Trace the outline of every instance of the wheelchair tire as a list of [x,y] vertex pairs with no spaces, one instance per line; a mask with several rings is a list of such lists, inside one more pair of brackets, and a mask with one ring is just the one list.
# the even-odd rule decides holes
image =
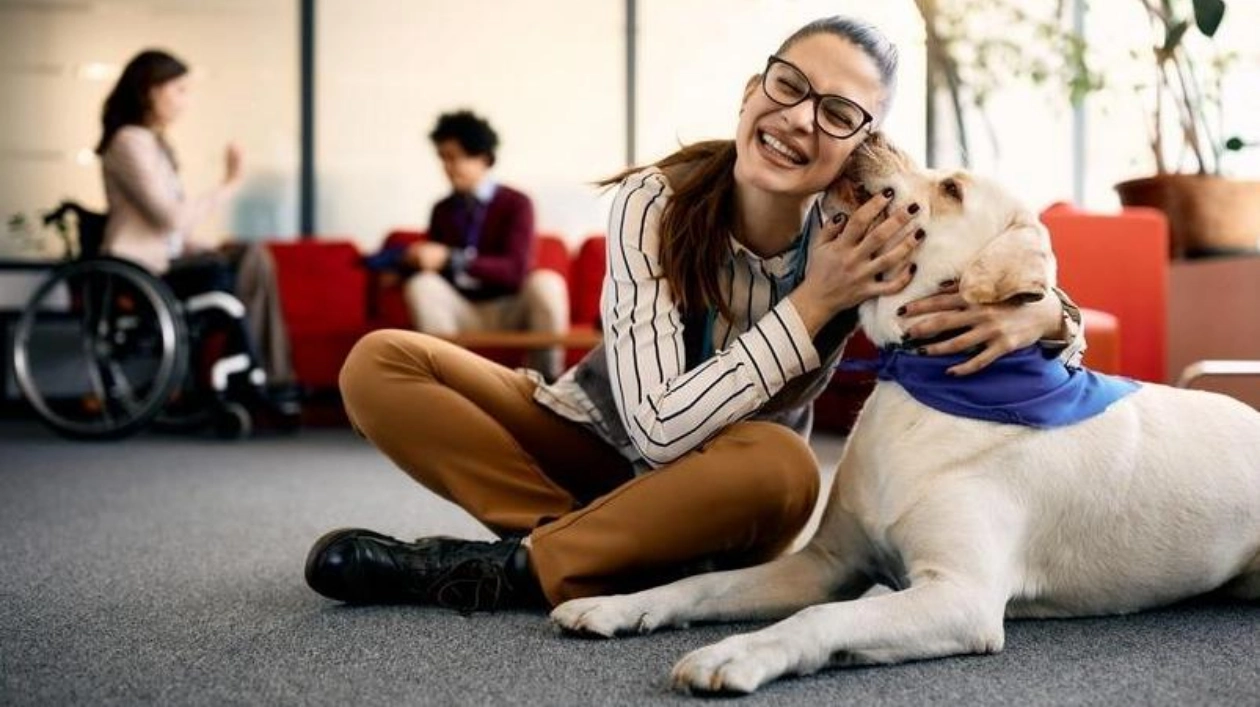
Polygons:
[[[48,427],[67,438],[94,440],[121,439],[142,429],[160,412],[183,382],[188,366],[188,334],[181,307],[165,283],[134,263],[114,258],[96,258],[69,263],[54,270],[31,297],[14,331],[12,356],[14,376],[26,400]],[[65,359],[81,357],[78,367]]]
[[228,401],[223,403],[215,415],[214,428],[216,436],[225,440],[240,440],[252,436],[253,426],[252,416],[245,406],[236,402]]

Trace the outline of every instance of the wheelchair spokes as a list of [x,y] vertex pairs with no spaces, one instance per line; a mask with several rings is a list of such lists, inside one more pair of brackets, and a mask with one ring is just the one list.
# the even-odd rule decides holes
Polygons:
[[83,438],[115,438],[124,436],[149,422],[177,391],[187,366],[186,332],[177,304],[163,284],[136,266],[115,259],[74,262],[55,271],[35,294],[19,323],[15,338],[14,366],[17,380],[25,396],[50,426],[67,436]]

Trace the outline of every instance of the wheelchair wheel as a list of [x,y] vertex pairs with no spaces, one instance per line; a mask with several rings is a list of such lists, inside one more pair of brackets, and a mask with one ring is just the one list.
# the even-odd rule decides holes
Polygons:
[[179,305],[165,284],[137,265],[110,257],[73,262],[56,269],[33,295],[18,323],[13,340],[14,375],[23,395],[47,425],[64,436],[79,439],[119,439],[140,430],[161,411],[182,383],[188,365],[187,333]]
[[214,430],[217,437],[226,440],[239,440],[248,438],[252,435],[253,427],[253,419],[248,409],[242,404],[228,400],[222,404],[214,419]]

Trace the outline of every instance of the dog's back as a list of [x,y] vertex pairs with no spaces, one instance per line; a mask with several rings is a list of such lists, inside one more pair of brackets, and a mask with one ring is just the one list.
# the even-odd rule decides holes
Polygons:
[[1049,429],[1034,429],[952,416],[919,404],[895,383],[880,383],[855,428],[849,451],[858,456],[843,465],[863,478],[838,479],[860,511],[876,545],[902,512],[889,498],[912,499],[937,492],[951,494],[960,476],[995,490],[1020,508],[1023,538],[1009,611],[1014,616],[1062,616],[1129,612],[1211,591],[1248,571],[1260,573],[1260,413],[1227,396],[1148,384],[1095,417],[1073,425]]

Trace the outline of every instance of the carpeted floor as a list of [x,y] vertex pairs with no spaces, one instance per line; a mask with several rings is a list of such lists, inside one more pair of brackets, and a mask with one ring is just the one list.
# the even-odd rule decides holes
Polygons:
[[[683,653],[746,627],[716,626],[616,641],[581,640],[558,635],[540,614],[504,613],[464,617],[445,611],[414,608],[346,608],[324,600],[304,587],[301,564],[311,540],[333,526],[360,525],[408,537],[436,533],[489,537],[469,516],[422,490],[347,431],[326,430],[234,443],[152,436],[111,445],[62,442],[30,423],[0,422],[0,704],[250,704],[627,705],[695,702],[665,689],[669,667]],[[950,659],[886,668],[835,671],[774,684],[738,704],[1195,705],[1260,705],[1260,606],[1199,604],[1125,618],[1011,623],[1003,655]],[[835,461],[837,441],[819,444],[820,458]]]

